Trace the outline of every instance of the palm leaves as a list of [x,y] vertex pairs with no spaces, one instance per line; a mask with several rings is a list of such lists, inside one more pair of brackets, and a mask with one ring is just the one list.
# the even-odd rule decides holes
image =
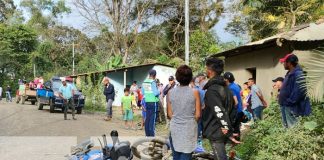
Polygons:
[[306,75],[307,81],[308,93],[309,95],[314,101],[319,102],[323,102],[324,98],[324,46],[323,46],[316,49],[312,50],[312,53],[310,59],[303,63],[305,71],[307,72],[307,77]]

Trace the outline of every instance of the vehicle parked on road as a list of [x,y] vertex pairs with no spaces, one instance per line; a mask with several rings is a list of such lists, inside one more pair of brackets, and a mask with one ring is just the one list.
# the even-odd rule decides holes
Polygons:
[[19,103],[21,99],[23,105],[24,104],[25,104],[26,101],[30,101],[32,105],[35,105],[37,101],[37,95],[36,95],[37,93],[36,88],[29,88],[26,84],[26,87],[23,93],[18,93],[21,91],[17,90],[16,93],[16,103]]
[[[39,102],[38,105],[38,110],[42,110],[45,105],[49,105],[50,107],[50,112],[52,113],[58,108],[64,111],[63,102],[64,104],[63,99],[59,97],[59,89],[62,85],[62,81],[61,81],[60,77],[54,77],[49,81],[44,83],[45,89],[41,89],[37,90],[37,94]],[[74,97],[73,97],[75,108],[77,112],[77,114],[81,114],[85,103],[85,98],[82,93],[81,90],[77,90],[77,89],[74,83],[69,79],[67,79],[67,83],[71,85],[75,88]]]

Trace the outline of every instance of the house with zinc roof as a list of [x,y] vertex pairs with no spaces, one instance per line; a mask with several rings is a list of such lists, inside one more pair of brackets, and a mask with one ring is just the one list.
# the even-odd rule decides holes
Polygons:
[[287,72],[279,61],[279,59],[290,53],[293,53],[297,55],[302,66],[307,68],[307,65],[302,63],[317,58],[314,53],[317,48],[324,45],[324,20],[317,22],[298,26],[288,31],[257,41],[246,44],[233,49],[229,50],[213,55],[213,57],[225,57],[225,71],[229,71],[233,73],[237,83],[241,85],[250,78],[256,78],[256,83],[261,89],[268,102],[271,98],[272,84],[272,80],[278,77],[284,77]]

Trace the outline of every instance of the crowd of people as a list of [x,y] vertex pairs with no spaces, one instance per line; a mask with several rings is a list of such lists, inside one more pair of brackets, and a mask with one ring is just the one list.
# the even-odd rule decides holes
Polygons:
[[[155,136],[155,124],[162,119],[160,112],[164,112],[163,106],[166,106],[166,112],[169,123],[170,139],[173,156],[174,159],[179,160],[190,159],[193,151],[203,151],[202,142],[202,137],[206,138],[210,141],[215,157],[221,160],[227,159],[225,147],[226,143],[240,144],[241,124],[253,119],[256,123],[263,119],[263,110],[269,106],[260,88],[256,83],[255,78],[249,78],[242,86],[235,82],[235,75],[230,72],[224,72],[224,61],[216,58],[208,58],[206,61],[206,72],[193,76],[193,71],[189,66],[183,65],[177,68],[175,76],[169,76],[169,84],[164,86],[156,77],[158,73],[154,70],[149,70],[148,77],[142,84],[140,88],[135,80],[129,88],[125,88],[124,95],[121,100],[122,104],[121,108],[126,128],[134,128],[133,117],[133,109],[137,107],[142,107],[142,123],[141,128],[145,130],[146,137]],[[294,126],[298,121],[298,117],[303,116],[307,116],[311,113],[311,108],[305,83],[305,77],[301,68],[298,64],[298,57],[292,53],[279,60],[287,71],[285,78],[279,77],[273,80],[274,81],[272,96],[279,102],[282,116],[282,122],[284,127],[289,128]],[[107,116],[104,120],[110,120],[112,117],[112,103],[115,97],[114,86],[109,83],[109,78],[105,77],[103,81],[105,86],[104,93],[106,95],[107,107]]]

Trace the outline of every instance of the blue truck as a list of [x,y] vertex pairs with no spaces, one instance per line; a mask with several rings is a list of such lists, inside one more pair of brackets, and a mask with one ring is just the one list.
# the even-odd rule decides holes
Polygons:
[[[40,110],[42,110],[44,106],[48,105],[49,107],[50,105],[50,112],[52,113],[58,108],[64,111],[63,103],[63,99],[59,97],[59,89],[62,85],[62,81],[61,81],[60,77],[54,77],[49,81],[45,82],[44,87],[44,89],[39,89],[37,90],[38,108]],[[75,107],[77,114],[81,114],[85,103],[85,96],[83,95],[81,90],[78,90],[73,82],[67,80],[67,84],[68,84],[72,85],[75,89],[73,98]]]

